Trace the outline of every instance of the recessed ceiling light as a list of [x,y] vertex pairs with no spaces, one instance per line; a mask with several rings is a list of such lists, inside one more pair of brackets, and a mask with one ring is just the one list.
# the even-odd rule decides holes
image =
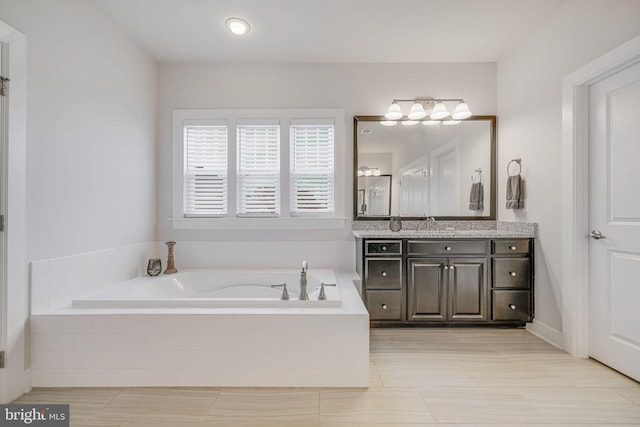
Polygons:
[[225,24],[229,31],[236,35],[243,35],[249,32],[251,27],[248,22],[240,18],[230,18],[225,21]]

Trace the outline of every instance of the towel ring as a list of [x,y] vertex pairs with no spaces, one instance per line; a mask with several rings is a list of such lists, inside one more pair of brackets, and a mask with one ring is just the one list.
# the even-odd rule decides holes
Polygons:
[[474,177],[477,177],[478,181],[477,182],[482,182],[482,169],[480,168],[474,170],[475,175],[471,175],[471,182],[473,183],[477,183],[474,181]]
[[[510,161],[507,166],[507,172],[508,176],[515,176],[520,174],[521,172],[521,158],[515,158]],[[518,172],[514,174],[511,174],[510,171],[510,167],[512,163],[514,163],[515,162],[517,164],[518,168]]]

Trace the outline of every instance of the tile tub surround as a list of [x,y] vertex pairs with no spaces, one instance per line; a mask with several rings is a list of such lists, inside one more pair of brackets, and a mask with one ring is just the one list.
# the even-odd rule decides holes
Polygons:
[[97,291],[110,285],[141,276],[146,274],[146,263],[149,258],[155,257],[156,251],[156,242],[149,242],[72,255],[62,257],[30,262],[30,293],[31,297],[30,306],[31,314],[41,314],[60,307],[69,306],[73,298]]
[[213,386],[290,387],[368,387],[369,363],[368,314],[353,284],[353,274],[336,274],[343,302],[342,306],[333,308],[245,309],[83,309],[62,308],[31,316],[31,354],[32,386],[37,387]]
[[389,221],[352,221],[352,234],[359,238],[488,238],[536,238],[538,233],[538,223],[489,221],[437,221],[433,224],[428,224],[424,221],[403,221],[401,230],[395,233],[389,229]]

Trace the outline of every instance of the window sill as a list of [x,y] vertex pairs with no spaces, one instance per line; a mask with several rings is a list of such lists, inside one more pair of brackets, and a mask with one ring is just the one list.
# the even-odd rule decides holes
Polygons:
[[190,230],[335,230],[344,229],[347,224],[347,218],[343,217],[321,218],[302,218],[299,217],[295,218],[176,218],[172,219],[173,229]]

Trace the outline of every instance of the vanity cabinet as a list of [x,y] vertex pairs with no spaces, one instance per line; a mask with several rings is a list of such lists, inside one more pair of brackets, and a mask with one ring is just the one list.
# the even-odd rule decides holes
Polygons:
[[358,239],[358,269],[363,279],[363,298],[368,309],[372,326],[433,325],[468,325],[475,324],[520,326],[533,319],[533,239],[372,239]]

